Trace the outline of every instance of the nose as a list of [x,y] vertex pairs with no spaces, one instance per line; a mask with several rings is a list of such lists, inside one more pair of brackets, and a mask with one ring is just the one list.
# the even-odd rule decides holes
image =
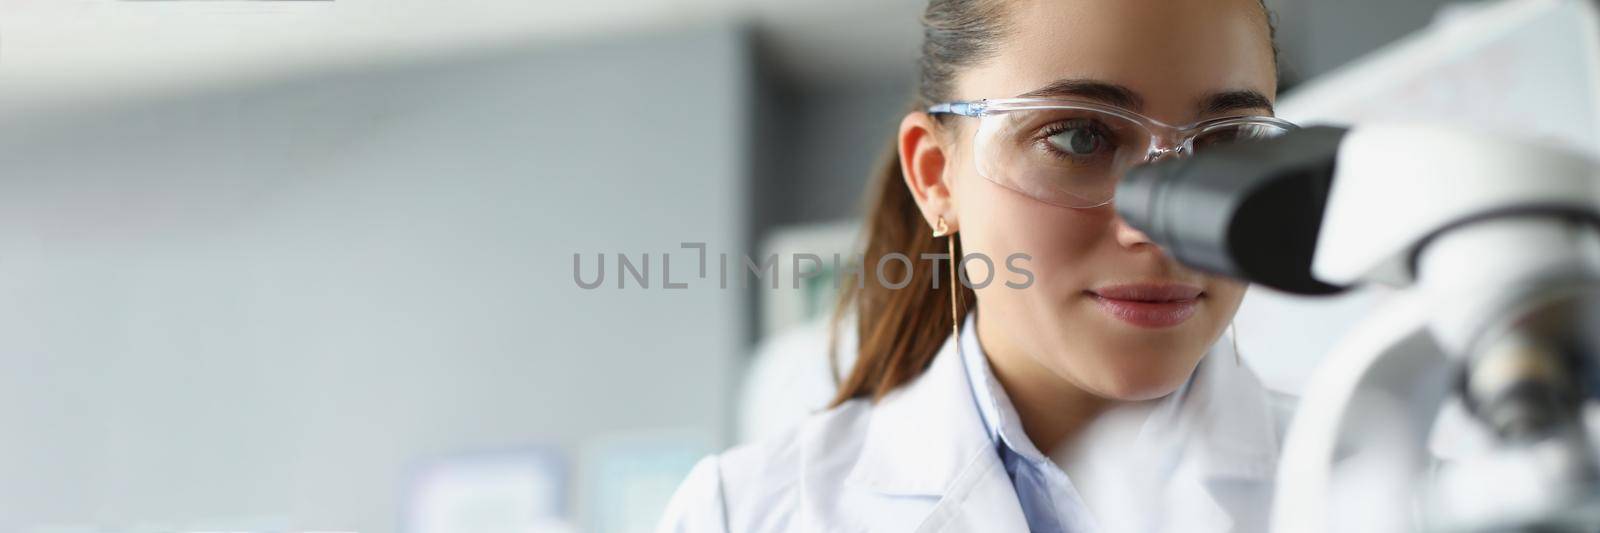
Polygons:
[[1113,230],[1118,243],[1124,247],[1129,248],[1135,248],[1143,246],[1149,246],[1159,248],[1147,234],[1130,225],[1120,214],[1116,214],[1113,220]]

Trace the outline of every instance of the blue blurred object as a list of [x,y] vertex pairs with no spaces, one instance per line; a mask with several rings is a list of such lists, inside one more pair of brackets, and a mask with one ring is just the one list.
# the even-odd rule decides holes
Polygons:
[[604,438],[585,450],[582,471],[589,488],[586,492],[586,530],[596,533],[644,533],[653,531],[669,499],[697,461],[715,450],[708,436],[684,432],[665,432],[658,434],[647,433],[618,435]]
[[573,530],[565,508],[568,470],[564,456],[553,448],[536,448],[466,454],[441,458],[425,463],[411,478],[402,517],[403,531],[410,533],[499,533],[564,532]]

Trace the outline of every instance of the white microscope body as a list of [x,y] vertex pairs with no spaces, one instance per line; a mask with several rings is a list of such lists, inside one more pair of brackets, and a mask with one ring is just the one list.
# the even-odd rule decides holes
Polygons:
[[[1600,531],[1600,470],[1581,415],[1600,391],[1600,165],[1576,153],[1455,129],[1408,125],[1380,125],[1352,129],[1340,143],[1312,267],[1316,279],[1340,286],[1379,282],[1401,290],[1380,314],[1368,318],[1332,352],[1308,385],[1286,440],[1273,513],[1275,531]],[[1490,453],[1440,469],[1432,468],[1427,443],[1439,411],[1451,397],[1458,397],[1493,434]]]

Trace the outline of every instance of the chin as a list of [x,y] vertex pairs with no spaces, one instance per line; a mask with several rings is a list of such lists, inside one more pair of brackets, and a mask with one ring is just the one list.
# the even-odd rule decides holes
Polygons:
[[1103,397],[1123,401],[1137,401],[1154,399],[1168,395],[1182,386],[1192,374],[1198,361],[1160,361],[1153,365],[1136,365],[1111,363],[1104,369],[1105,373],[1094,385],[1095,392]]

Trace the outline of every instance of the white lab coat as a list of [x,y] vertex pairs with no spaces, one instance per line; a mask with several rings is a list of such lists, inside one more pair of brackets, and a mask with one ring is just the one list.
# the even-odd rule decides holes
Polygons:
[[[694,467],[668,505],[658,532],[1026,532],[1027,526],[1013,486],[994,447],[988,439],[954,342],[947,341],[925,374],[875,403],[859,399],[812,416],[783,434],[705,458]],[[1161,481],[1155,490],[1134,495],[1150,502],[1138,507],[1142,516],[1100,516],[1096,522],[1111,531],[1252,532],[1265,531],[1278,453],[1292,399],[1266,389],[1248,368],[1238,364],[1226,341],[1218,343],[1199,365],[1171,424],[1167,424],[1147,465]]]

